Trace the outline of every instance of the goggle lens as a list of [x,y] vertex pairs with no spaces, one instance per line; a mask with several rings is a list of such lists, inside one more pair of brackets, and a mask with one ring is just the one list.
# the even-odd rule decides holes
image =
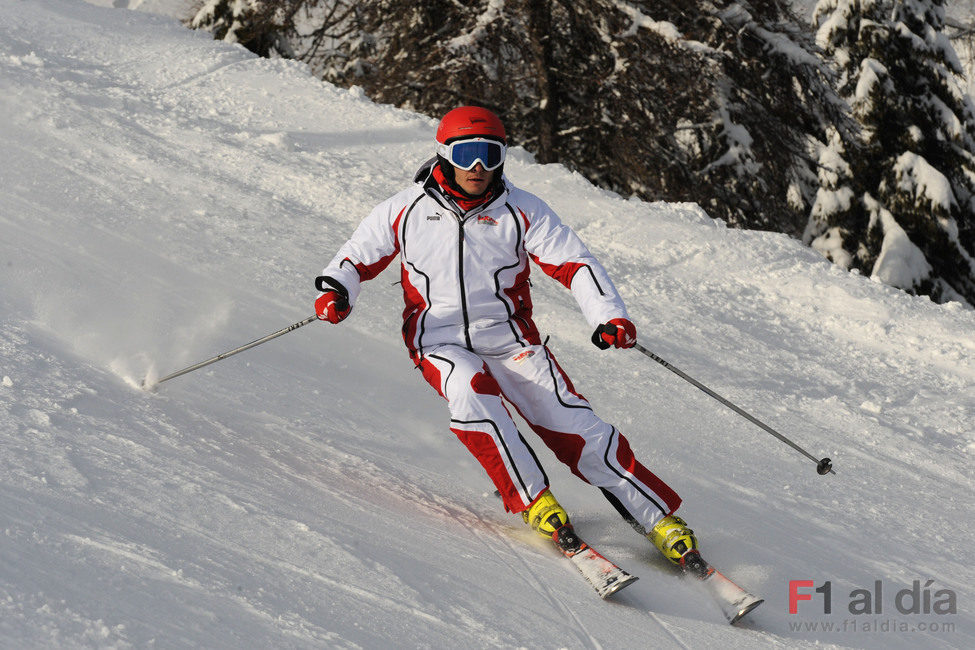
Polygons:
[[479,161],[486,171],[495,169],[502,165],[505,159],[506,147],[497,141],[478,138],[477,139],[457,141],[447,145],[438,146],[439,153],[449,161],[453,166],[465,170],[472,169]]

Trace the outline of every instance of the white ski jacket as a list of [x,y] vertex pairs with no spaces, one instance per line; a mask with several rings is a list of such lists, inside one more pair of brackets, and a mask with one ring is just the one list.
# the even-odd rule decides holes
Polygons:
[[503,178],[503,191],[490,202],[465,212],[446,194],[430,174],[435,158],[418,171],[415,185],[382,202],[365,218],[322,273],[326,284],[344,287],[353,306],[361,290],[361,283],[378,275],[399,255],[404,298],[403,337],[412,357],[418,362],[426,350],[445,344],[460,345],[478,354],[497,354],[541,342],[533,320],[529,278],[529,256],[547,274],[571,290],[589,324],[593,328],[614,318],[627,318],[626,307],[606,272],[574,232],[539,197],[519,189]]

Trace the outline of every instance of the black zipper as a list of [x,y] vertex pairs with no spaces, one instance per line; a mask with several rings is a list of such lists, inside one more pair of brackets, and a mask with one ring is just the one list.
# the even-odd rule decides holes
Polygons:
[[[464,245],[465,239],[464,228],[464,224],[467,219],[472,213],[466,214],[462,219],[459,209],[453,209],[444,204],[433,190],[427,189],[427,194],[437,203],[446,210],[455,216],[458,226],[459,245],[458,248],[458,265],[460,288],[460,295],[462,312],[464,323],[464,328],[465,340],[467,349],[473,351],[473,347],[470,334],[470,326],[466,295],[466,289],[464,275]],[[487,206],[480,206],[472,212],[474,213],[485,208]],[[456,207],[453,202],[447,199],[448,204]]]
[[472,341],[470,335],[470,326],[466,295],[466,286],[464,275],[464,244],[465,240],[464,227],[465,220],[463,220],[455,213],[457,220],[459,237],[458,260],[461,305],[464,322],[464,332],[467,349],[473,351]]

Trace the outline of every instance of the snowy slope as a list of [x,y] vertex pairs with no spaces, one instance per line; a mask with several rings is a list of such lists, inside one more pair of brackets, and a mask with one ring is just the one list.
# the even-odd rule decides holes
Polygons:
[[[538,444],[538,452],[581,534],[642,579],[612,602],[600,602],[568,564],[499,505],[479,467],[447,430],[444,402],[415,374],[400,342],[397,273],[389,271],[370,283],[349,321],[337,328],[318,323],[145,393],[136,384],[268,334],[312,313],[312,279],[371,206],[403,185],[429,153],[435,122],[314,81],[299,64],[256,59],[244,50],[186,30],[172,19],[67,0],[0,0],[0,647],[439,647],[797,647],[819,643],[858,647],[975,647],[971,558],[975,395],[975,313],[951,304],[942,307],[843,272],[782,235],[728,230],[693,206],[620,200],[556,165],[538,166],[518,150],[506,169],[515,181],[547,198],[608,265],[636,320],[643,344],[818,454],[834,458],[837,476],[819,477],[812,463],[634,351],[597,352],[569,293],[536,271],[537,316],[562,364],[602,415],[626,431],[637,454],[686,498],[682,509],[712,561],[768,601],[737,629],[728,626],[692,583],[679,580],[593,489],[581,484]],[[958,614],[897,614],[893,595],[917,579],[956,593]],[[787,613],[791,579],[832,581],[833,612],[823,616],[820,596]],[[848,593],[883,582],[884,613],[852,617]],[[913,628],[939,626],[938,631],[879,630],[890,619]]]

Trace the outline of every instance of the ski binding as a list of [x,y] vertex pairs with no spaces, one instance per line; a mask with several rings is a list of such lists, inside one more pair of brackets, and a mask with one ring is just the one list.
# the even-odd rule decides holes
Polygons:
[[719,607],[730,624],[734,624],[765,601],[746,591],[718,571],[701,557],[700,553],[696,551],[691,551],[684,556],[682,563],[684,570],[702,581],[709,594]]
[[638,577],[628,573],[607,559],[578,537],[571,525],[567,524],[556,530],[553,539],[557,547],[576,567],[583,576],[593,587],[601,598],[607,598],[636,581]]

